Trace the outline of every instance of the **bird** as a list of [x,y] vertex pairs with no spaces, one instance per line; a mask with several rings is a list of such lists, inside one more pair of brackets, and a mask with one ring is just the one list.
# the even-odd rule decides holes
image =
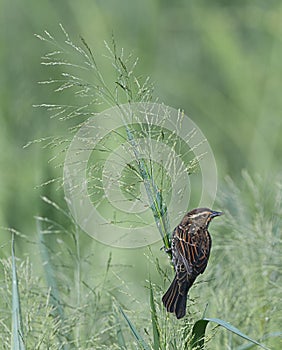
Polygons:
[[172,234],[171,245],[170,251],[172,255],[172,261],[175,271],[175,276],[170,286],[162,298],[162,301],[168,313],[174,313],[177,319],[179,319],[185,316],[186,312],[187,295],[189,290],[198,276],[204,272],[207,266],[211,248],[212,241],[208,229],[210,223],[212,219],[223,214],[222,212],[213,210],[206,208],[197,208],[190,211],[185,215],[180,223],[174,230]]

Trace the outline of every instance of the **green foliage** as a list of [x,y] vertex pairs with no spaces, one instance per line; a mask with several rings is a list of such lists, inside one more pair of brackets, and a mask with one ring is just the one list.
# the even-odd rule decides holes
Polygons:
[[[41,228],[40,222],[38,217],[37,222],[37,230],[39,238],[39,245],[41,253],[47,285],[50,291],[50,300],[49,302],[53,310],[52,317],[56,318],[61,325],[62,323],[61,332],[62,334],[58,334],[60,343],[63,343],[63,338],[66,338],[70,343],[71,339],[70,334],[64,334],[65,328],[64,326],[65,318],[64,311],[62,306],[63,302],[60,297],[60,293],[59,292],[51,257],[50,257],[48,248],[45,242],[44,243],[45,238]],[[66,350],[69,348],[67,344],[65,344],[61,347]]]
[[[78,99],[66,91],[65,95],[54,93],[53,88],[40,88],[36,82],[49,80],[53,76],[62,79],[63,66],[41,68],[40,58],[51,46],[40,45],[32,37],[34,33],[42,33],[44,28],[50,28],[60,43],[64,41],[58,23],[62,23],[78,42],[80,34],[96,52],[103,52],[103,39],[110,43],[113,31],[127,53],[134,49],[135,55],[141,57],[139,71],[151,75],[158,97],[167,104],[182,108],[200,125],[215,152],[220,178],[230,173],[235,181],[239,181],[241,169],[246,167],[252,173],[257,172],[264,176],[272,169],[274,173],[281,171],[281,127],[280,118],[281,64],[280,25],[281,5],[279,1],[234,2],[222,1],[202,1],[192,2],[182,1],[175,3],[146,0],[141,3],[119,4],[113,0],[105,2],[87,1],[83,3],[57,3],[53,6],[48,0],[30,2],[33,11],[27,11],[25,3],[16,0],[16,7],[11,7],[9,1],[1,0],[1,7],[6,15],[2,22],[0,60],[2,68],[0,94],[0,113],[1,125],[0,136],[1,162],[1,183],[5,184],[1,190],[0,204],[2,208],[0,216],[1,226],[10,227],[26,232],[35,231],[34,215],[42,206],[39,193],[52,198],[62,205],[62,195],[56,189],[56,181],[48,189],[40,187],[37,191],[31,191],[35,186],[58,178],[61,174],[59,166],[55,167],[55,161],[48,163],[49,159],[59,155],[59,148],[42,151],[41,145],[25,149],[20,148],[31,140],[52,136],[65,140],[67,125],[58,118],[49,119],[49,114],[44,110],[31,108],[32,104],[52,103],[68,106],[76,104]],[[102,71],[106,68],[106,79],[115,91],[115,82],[118,78],[113,79],[112,70],[107,68],[109,61],[104,57],[97,60]],[[9,237],[4,233],[1,237],[4,243]],[[17,201],[13,198],[17,192]],[[17,24],[11,27],[11,22]]]
[[[1,61],[0,114],[1,183],[0,200],[1,205],[0,226],[13,228],[29,234],[16,236],[17,260],[10,252],[10,233],[4,229],[1,235],[0,338],[3,349],[10,349],[12,336],[14,343],[24,341],[26,348],[45,349],[71,348],[78,349],[136,349],[136,341],[128,331],[130,324],[148,347],[165,349],[187,349],[195,321],[202,319],[202,311],[208,302],[207,314],[230,322],[250,337],[273,349],[281,348],[281,273],[281,167],[281,71],[280,18],[282,8],[280,2],[228,2],[224,1],[204,2],[118,2],[114,1],[74,3],[31,1],[28,11],[24,2],[17,1],[13,7],[9,1],[2,0],[3,27],[0,33]],[[225,212],[225,218],[211,227],[213,246],[209,266],[191,291],[186,319],[179,322],[163,310],[160,300],[172,273],[170,263],[158,244],[151,247],[153,257],[145,258],[146,250],[130,251],[104,247],[83,234],[69,217],[61,189],[61,164],[73,133],[86,118],[114,103],[152,99],[151,81],[131,79],[136,60],[117,53],[115,47],[108,50],[109,58],[94,58],[90,46],[101,52],[99,45],[105,39],[111,43],[113,30],[125,52],[134,48],[142,59],[139,70],[150,74],[155,82],[156,95],[167,104],[184,108],[202,128],[215,152],[221,186],[216,206]],[[211,349],[250,349],[256,346],[216,327],[207,331],[205,346]],[[42,48],[31,36],[51,26],[54,37],[47,32],[47,50],[55,43],[53,55],[46,56],[46,69],[42,70],[39,64]],[[82,44],[84,52],[63,34],[57,24],[60,20],[77,38],[79,32],[86,40]],[[39,217],[44,270],[39,255],[34,214]],[[126,181],[131,176],[135,184],[134,170],[139,171],[135,163],[124,176],[123,190],[129,194],[130,187]],[[105,72],[104,81],[98,76],[99,84],[94,84],[88,71],[97,67]],[[112,308],[113,296],[123,306],[125,323],[120,322],[120,312]],[[71,50],[82,65],[72,68],[61,57],[73,58]],[[43,109],[31,109],[32,104],[42,104],[50,110],[53,118]],[[41,146],[21,147],[35,139],[41,142]],[[156,208],[165,204],[161,196],[156,198]],[[46,88],[38,88],[36,81],[47,81]],[[149,274],[152,285],[144,289]],[[139,195],[137,185],[130,194]],[[160,136],[167,140],[171,137],[165,133]],[[78,70],[82,75],[83,81],[77,77]],[[109,69],[109,62],[114,62],[113,69]],[[72,69],[67,76],[65,67]],[[23,323],[20,327],[20,309]],[[241,174],[241,168],[249,169]],[[179,144],[180,153],[185,153]]]
[[[131,147],[135,161],[134,165],[128,164],[128,168],[139,177],[144,185],[152,213],[166,249],[170,249],[170,230],[166,203],[162,194],[166,189],[157,185],[155,174],[159,172],[152,160],[148,161],[144,159],[136,140],[141,136],[150,138],[155,131],[149,124],[144,126],[137,121],[137,131],[133,123],[129,126],[128,118],[134,119],[134,110],[126,113],[121,106],[122,102],[132,103],[141,102],[150,102],[152,98],[152,86],[147,78],[143,81],[135,75],[136,60],[132,62],[132,56],[125,57],[124,50],[118,51],[113,37],[111,47],[105,42],[106,48],[117,78],[114,87],[108,86],[102,73],[90,48],[83,38],[81,38],[82,46],[75,44],[61,24],[60,26],[65,37],[62,45],[46,30],[43,35],[36,35],[39,39],[54,47],[54,51],[43,56],[42,65],[54,67],[59,66],[67,69],[62,73],[63,79],[53,79],[41,83],[56,85],[55,92],[64,92],[71,89],[72,93],[87,100],[87,104],[74,106],[47,104],[45,103],[39,106],[55,112],[52,117],[59,117],[64,121],[78,117],[83,118],[93,115],[93,109],[100,103],[105,102],[113,106],[117,106],[121,112],[125,131],[124,137],[122,131],[113,130],[113,133],[121,137],[123,142],[127,140]],[[98,159],[105,151],[104,147],[110,151],[117,147],[116,142],[112,147],[106,144],[98,155]],[[197,165],[197,159],[193,158],[187,167],[192,172]],[[95,186],[95,201],[100,197],[97,193],[97,188],[101,188],[101,183]],[[53,141],[49,146],[60,145],[55,137]],[[177,143],[173,134],[169,142]],[[99,181],[102,173],[99,167],[99,177],[93,181]],[[72,131],[80,127],[80,123],[76,126],[72,125]],[[127,186],[130,180],[126,178],[123,183]],[[61,140],[60,143],[69,144],[68,140]],[[97,167],[93,166],[92,170],[97,171]],[[160,176],[163,180],[163,171]],[[162,134],[164,139],[164,130]]]
[[[212,348],[229,347],[236,350],[253,348],[251,343],[242,343],[238,339],[242,337],[254,343],[264,343],[268,349],[274,349],[279,345],[281,334],[278,327],[280,320],[278,312],[280,302],[277,269],[279,265],[279,247],[281,240],[278,234],[281,220],[281,186],[269,187],[268,198],[262,198],[262,189],[258,178],[255,186],[248,174],[244,173],[245,183],[249,183],[243,193],[229,181],[228,197],[221,196],[223,202],[232,198],[231,204],[225,203],[225,223],[222,228],[227,229],[231,236],[225,243],[217,237],[221,234],[221,225],[217,227],[212,254],[207,276],[203,276],[204,280],[209,279],[209,283],[204,285],[199,281],[191,291],[186,317],[180,321],[165,312],[161,304],[161,297],[164,289],[163,284],[172,270],[163,258],[164,253],[153,248],[143,260],[143,266],[149,263],[151,274],[156,269],[160,275],[153,277],[156,283],[149,282],[148,292],[140,310],[132,295],[121,296],[132,288],[119,279],[113,281],[113,276],[123,274],[127,266],[115,265],[112,255],[108,256],[100,275],[89,275],[87,266],[95,266],[92,254],[81,258],[78,247],[81,233],[74,234],[68,243],[67,236],[60,238],[59,225],[44,218],[38,218],[44,227],[40,229],[40,234],[44,235],[46,254],[43,260],[47,274],[52,273],[60,292],[55,304],[51,289],[46,293],[43,281],[35,277],[32,267],[28,261],[22,261],[18,266],[16,279],[19,292],[15,294],[21,301],[21,312],[23,320],[22,332],[26,346],[38,349],[65,347],[78,348],[109,348],[134,349],[138,343],[141,348],[166,349],[186,349],[192,338],[196,342],[191,348],[202,348],[205,340],[206,346]],[[15,271],[11,261],[2,259],[2,270],[5,277],[1,285],[1,300],[7,300],[15,280]],[[206,300],[209,300],[208,315],[219,315],[232,323],[208,317],[199,320],[198,315]],[[1,335],[5,349],[11,348],[8,341],[10,318],[3,315],[1,321],[5,326],[5,331]],[[218,328],[208,331],[208,335],[204,338],[207,324],[214,322],[240,337],[229,337],[226,332],[221,333]],[[115,308],[111,311],[111,295],[125,303],[129,311],[125,312],[123,307]],[[261,202],[258,206],[260,213],[249,207],[255,201],[245,202],[244,197],[249,198],[253,195]],[[239,249],[244,250],[238,264],[234,260],[235,249],[231,245],[235,239]],[[257,244],[244,249],[245,232],[250,232],[247,241],[254,239]],[[266,227],[260,239],[259,234],[261,226],[257,224],[261,214]],[[248,284],[241,282],[245,265],[248,266]],[[275,205],[277,216],[268,211],[269,207],[268,200]],[[264,248],[264,262],[259,261],[258,252]],[[265,248],[265,235],[273,245]],[[96,254],[99,250],[93,245],[89,250]],[[63,309],[64,317],[58,313],[58,305]],[[51,243],[54,238],[57,243],[57,249]],[[240,218],[243,227],[238,227],[237,222]],[[49,271],[51,264],[57,268]],[[164,262],[159,265],[160,257]],[[132,344],[132,335],[136,342]],[[17,240],[26,238],[18,236]],[[50,254],[50,243],[53,248]],[[248,216],[252,212],[255,217]],[[239,213],[244,206],[243,213]]]
[[244,334],[239,330],[235,327],[228,323],[222,320],[214,318],[209,319],[205,318],[198,321],[194,324],[192,332],[191,343],[190,342],[191,349],[204,349],[204,343],[206,328],[209,322],[213,322],[238,336],[247,340],[254,344],[258,345],[262,348],[267,350],[267,348],[263,345]]
[[24,339],[21,319],[22,317],[21,312],[20,301],[20,297],[18,287],[17,271],[16,266],[14,246],[14,233],[12,236],[12,335],[11,348],[14,350],[24,350],[25,348],[23,340]]
[[158,320],[158,316],[156,311],[156,307],[154,299],[153,290],[152,285],[150,280],[149,290],[150,288],[150,299],[151,315],[152,327],[154,343],[153,344],[153,348],[154,350],[158,350],[160,347],[160,329]]
[[145,341],[141,335],[137,330],[124,311],[120,307],[120,311],[130,329],[137,342],[137,343],[141,349],[146,350],[150,350],[150,348],[148,344]]

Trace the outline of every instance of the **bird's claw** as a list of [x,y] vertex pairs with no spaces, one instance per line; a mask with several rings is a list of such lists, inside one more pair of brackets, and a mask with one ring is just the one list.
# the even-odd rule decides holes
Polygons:
[[172,248],[167,248],[164,246],[160,248],[160,250],[164,250],[165,252],[165,253],[169,254],[172,253]]

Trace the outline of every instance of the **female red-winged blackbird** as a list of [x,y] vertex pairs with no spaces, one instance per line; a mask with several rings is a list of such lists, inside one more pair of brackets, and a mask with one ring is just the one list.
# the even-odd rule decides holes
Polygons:
[[191,211],[186,214],[179,225],[174,230],[172,236],[171,248],[172,254],[172,260],[176,274],[174,279],[164,296],[163,295],[162,301],[168,312],[175,313],[176,317],[179,319],[185,316],[186,310],[187,295],[190,288],[199,274],[203,273],[207,265],[210,253],[211,245],[211,239],[208,228],[210,222],[214,217],[224,214],[221,212],[213,211],[207,208],[199,208]]

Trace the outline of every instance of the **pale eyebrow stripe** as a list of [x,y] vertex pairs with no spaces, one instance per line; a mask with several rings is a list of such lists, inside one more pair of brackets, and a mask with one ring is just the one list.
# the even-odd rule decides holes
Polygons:
[[192,219],[197,217],[200,216],[207,214],[207,212],[200,212],[202,213],[197,213],[190,216],[189,214],[189,218],[191,218]]

